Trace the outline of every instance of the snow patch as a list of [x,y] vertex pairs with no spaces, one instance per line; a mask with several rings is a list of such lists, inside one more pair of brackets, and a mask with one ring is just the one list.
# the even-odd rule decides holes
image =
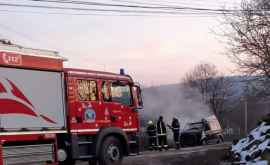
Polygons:
[[232,145],[232,147],[231,151],[234,159],[238,161],[238,163],[242,164],[253,165],[267,165],[268,163],[267,161],[263,160],[262,159],[262,155],[267,152],[270,152],[270,126],[263,122],[256,128],[251,131],[247,137],[240,140],[234,145]]

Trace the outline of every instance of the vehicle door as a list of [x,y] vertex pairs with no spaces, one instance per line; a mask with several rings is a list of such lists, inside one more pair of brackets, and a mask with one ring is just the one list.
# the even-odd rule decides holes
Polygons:
[[110,107],[112,106],[110,92],[109,87],[110,89],[110,85],[108,80],[100,80],[101,98],[100,111],[100,117],[98,121],[96,122],[99,122],[100,127],[106,127],[111,126],[111,118]]
[[125,81],[110,81],[109,83],[110,89],[109,87],[110,93],[110,102],[108,105],[109,110],[111,119],[111,122],[112,126],[116,126],[124,129],[128,129],[132,124],[131,122],[132,118],[130,115],[130,109],[133,105],[133,101],[132,96],[131,87],[129,83]]

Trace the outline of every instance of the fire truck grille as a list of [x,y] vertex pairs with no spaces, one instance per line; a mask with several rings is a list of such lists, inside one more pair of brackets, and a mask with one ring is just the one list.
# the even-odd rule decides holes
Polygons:
[[54,162],[54,148],[53,144],[42,144],[38,145],[32,145],[16,146],[12,146],[4,147],[3,149],[4,165],[43,165],[47,162]]

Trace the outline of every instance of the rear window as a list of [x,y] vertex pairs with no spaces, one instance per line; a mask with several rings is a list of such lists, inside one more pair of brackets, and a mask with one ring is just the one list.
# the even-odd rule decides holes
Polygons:
[[77,99],[80,101],[96,101],[97,99],[98,94],[97,91],[97,82],[94,80],[77,80]]

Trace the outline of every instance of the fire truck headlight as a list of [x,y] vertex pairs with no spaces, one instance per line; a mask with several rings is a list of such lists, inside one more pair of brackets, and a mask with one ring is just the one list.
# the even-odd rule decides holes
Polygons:
[[65,150],[63,149],[58,149],[57,153],[58,159],[61,163],[62,162],[66,160],[67,158],[67,154]]

